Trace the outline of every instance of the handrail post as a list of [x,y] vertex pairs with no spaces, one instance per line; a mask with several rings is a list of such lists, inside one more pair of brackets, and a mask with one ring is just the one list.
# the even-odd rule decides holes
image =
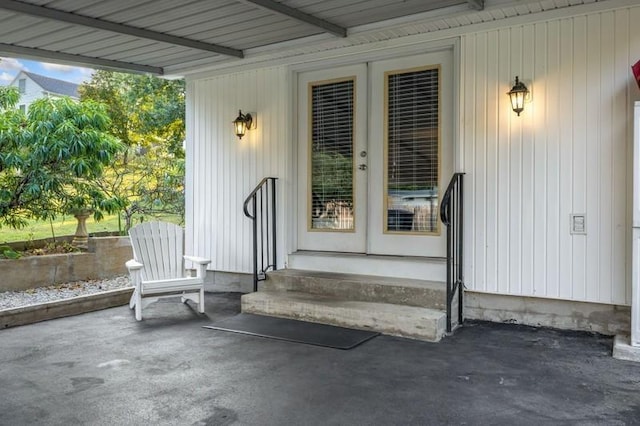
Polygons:
[[272,225],[273,235],[272,242],[273,264],[273,270],[277,270],[277,243],[276,239],[277,233],[277,194],[276,189],[275,178],[272,178],[271,181],[272,195],[271,193]]
[[447,227],[446,237],[447,241],[446,256],[446,329],[447,333],[451,333],[452,329],[452,304],[454,300],[456,291],[458,292],[458,326],[462,324],[463,320],[463,293],[464,289],[463,270],[463,242],[464,238],[463,233],[463,177],[464,173],[454,173],[446,190],[443,196],[440,208],[440,214],[442,223]]
[[[447,301],[446,308],[446,329],[447,333],[450,333],[452,328],[451,321],[451,301],[453,297],[452,278],[452,250],[451,239],[452,229],[451,224],[447,225],[446,238],[447,238],[446,259],[447,278],[446,285],[446,297]],[[446,205],[447,213],[447,217],[451,218],[451,204]]]
[[[244,201],[243,208],[245,216],[252,220],[253,248],[253,291],[258,291],[258,282],[266,279],[266,272],[270,269],[277,270],[277,239],[276,224],[277,220],[276,203],[276,177],[265,177],[254,189]],[[258,197],[260,204],[259,209],[258,207]],[[250,212],[249,206],[252,203]],[[260,232],[258,236],[258,227]],[[267,257],[265,265],[265,256]]]
[[464,268],[463,257],[464,253],[463,248],[463,241],[464,235],[463,230],[464,224],[463,220],[464,202],[464,176],[462,173],[459,177],[459,187],[458,198],[459,196],[458,205],[459,205],[458,212],[458,225],[459,229],[458,233],[459,235],[458,248],[459,252],[458,257],[458,281],[460,286],[458,296],[458,321],[461,325],[463,321],[463,302],[464,280]]
[[257,246],[258,242],[257,231],[257,196],[255,193],[253,196],[253,204],[252,208],[253,218],[253,264],[253,290],[255,293],[258,289],[258,253]]

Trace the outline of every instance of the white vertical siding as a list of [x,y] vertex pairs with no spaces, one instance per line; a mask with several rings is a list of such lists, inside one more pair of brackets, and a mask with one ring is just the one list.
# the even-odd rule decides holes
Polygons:
[[[469,287],[477,291],[622,304],[629,304],[630,272],[628,255],[630,244],[630,157],[632,136],[632,101],[639,96],[630,73],[630,65],[640,57],[640,7],[623,9],[481,32],[462,36],[461,51],[461,86],[462,119],[460,132],[467,178],[466,257],[466,280]],[[507,93],[517,74],[531,89],[531,100],[519,118],[510,109]],[[570,235],[570,217],[572,213],[586,213],[587,235]]]
[[[640,56],[640,6],[537,22],[532,21],[460,35],[460,156],[466,175],[465,271],[467,286],[476,291],[619,304],[630,304],[631,218],[632,101],[640,98],[629,68]],[[287,188],[292,188],[295,168],[291,135],[294,85],[286,65],[188,81],[187,94],[187,251],[213,259],[210,269],[234,272],[250,272],[251,255],[250,222],[242,214],[242,200],[262,177],[269,175],[279,177],[280,266],[285,252],[285,241],[293,241],[287,208],[296,208]],[[531,100],[519,118],[511,111],[507,94],[516,74],[531,88]],[[239,142],[232,132],[231,123],[239,110],[258,113],[258,127]],[[586,214],[587,235],[570,234],[571,214]]]
[[[186,188],[186,251],[213,259],[209,269],[233,272],[251,272],[251,223],[244,215],[242,209],[244,199],[264,176],[274,176],[279,178],[279,206],[286,205],[286,194],[283,190],[289,179],[290,126],[288,105],[291,89],[285,68],[277,67],[214,77],[187,82],[187,165]],[[244,112],[257,113],[257,129],[249,131],[241,141],[234,135],[231,123],[237,116],[239,108]],[[280,242],[284,241],[286,230],[283,211],[279,216]]]

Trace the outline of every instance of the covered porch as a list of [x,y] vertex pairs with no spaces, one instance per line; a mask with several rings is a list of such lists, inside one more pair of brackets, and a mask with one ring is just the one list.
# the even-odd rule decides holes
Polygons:
[[[328,270],[341,263],[349,273],[364,273],[377,263],[377,256],[399,257],[402,267],[386,268],[379,275],[443,280],[444,229],[432,213],[452,173],[466,173],[463,264],[466,290],[478,304],[466,307],[476,318],[554,326],[553,315],[531,317],[527,304],[557,305],[583,330],[597,330],[603,315],[606,330],[630,331],[630,319],[608,328],[620,313],[640,313],[632,275],[632,102],[639,94],[628,70],[632,60],[640,56],[638,48],[640,9],[634,0],[577,1],[346,1],[325,2],[253,0],[209,2],[193,1],[181,8],[169,3],[147,2],[133,5],[121,0],[94,2],[82,7],[62,1],[45,2],[0,0],[0,53],[187,78],[187,127],[186,226],[188,251],[213,259],[209,273],[209,290],[244,290],[252,272],[252,227],[241,212],[243,199],[265,175],[279,179],[275,268],[291,268],[319,252],[307,269]],[[390,188],[391,165],[387,122],[389,76],[418,70],[427,74],[442,71],[432,93],[442,102],[430,106],[437,123],[420,131],[422,137],[435,141],[433,152],[413,151],[433,167],[428,186],[412,188],[404,181]],[[308,135],[313,99],[306,89],[345,81],[354,95],[353,147],[336,149],[341,155],[350,150],[353,200],[315,200]],[[521,117],[513,112],[506,94],[517,75],[529,85],[531,95]],[[238,141],[230,125],[240,110],[252,113],[255,127]],[[411,219],[411,228],[400,219],[390,228],[390,213],[404,210],[415,203],[422,203]],[[339,233],[322,231],[331,215],[341,218]],[[354,266],[344,252],[364,258],[361,269]],[[405,265],[417,259],[421,267],[410,271]],[[413,226],[416,212],[427,218]],[[327,262],[326,252],[338,261]]]
[[144,322],[136,322],[125,306],[0,331],[0,385],[4,391],[0,403],[0,424],[15,425],[39,424],[56,425],[83,424],[229,425],[460,424],[636,424],[640,414],[639,365],[612,359],[610,336],[472,321],[455,335],[438,344],[385,336],[377,337],[349,351],[306,345],[206,329],[201,327],[239,313],[239,293],[207,293],[207,313],[202,317],[186,304],[157,302],[146,310]]

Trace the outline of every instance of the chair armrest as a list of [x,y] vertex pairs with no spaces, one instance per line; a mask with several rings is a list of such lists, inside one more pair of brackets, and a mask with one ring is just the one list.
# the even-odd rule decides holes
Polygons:
[[184,255],[184,259],[191,262],[196,263],[200,265],[206,265],[212,262],[211,261],[211,260],[199,257],[194,256]]
[[128,261],[127,260],[126,265],[127,269],[131,272],[132,271],[136,271],[141,269],[145,266],[144,265],[132,259]]
[[208,259],[203,258],[194,256],[184,255],[184,259],[193,263],[195,267],[196,273],[196,277],[203,279],[206,275],[206,265],[212,262]]

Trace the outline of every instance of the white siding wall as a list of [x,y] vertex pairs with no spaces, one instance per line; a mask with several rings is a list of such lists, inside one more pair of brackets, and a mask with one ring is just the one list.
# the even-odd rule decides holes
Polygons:
[[[287,204],[286,194],[281,188],[290,187],[287,171],[290,167],[289,150],[290,143],[289,94],[291,89],[285,68],[269,68],[187,82],[187,147],[186,206],[186,252],[212,259],[209,269],[233,272],[251,272],[251,222],[243,215],[242,208],[244,199],[264,176],[278,177],[280,207]],[[249,131],[240,142],[233,132],[232,121],[237,117],[239,108],[244,112],[257,112],[257,129]],[[282,220],[285,215],[279,215],[280,240],[285,239],[286,228]]]
[[[509,26],[460,31],[460,163],[466,175],[466,284],[473,291],[619,304],[630,304],[632,102],[640,98],[630,73],[630,65],[640,58],[640,6],[531,23],[516,20]],[[295,173],[291,140],[293,83],[286,65],[189,81],[187,91],[187,251],[214,259],[209,269],[233,272],[250,272],[251,250],[250,222],[242,214],[242,200],[263,176],[279,176],[280,209],[295,208],[289,195]],[[516,74],[531,88],[531,101],[519,118],[511,111],[507,94]],[[231,123],[239,110],[258,113],[258,127],[239,142],[232,132]],[[279,215],[280,245],[280,265],[294,235],[287,235],[294,213]],[[570,235],[571,214],[586,214],[587,235]],[[433,33],[424,37],[425,42],[439,37]]]
[[53,93],[47,92],[38,84],[24,73],[20,72],[11,85],[19,88],[19,79],[25,79],[25,92],[20,94],[20,98],[18,103],[18,107],[25,105],[25,113],[29,111],[29,106],[35,101],[44,97],[59,98],[63,96]]
[[[630,304],[630,269],[632,101],[638,98],[638,90],[631,76],[630,67],[640,56],[640,7],[480,32],[463,36],[461,46],[461,87],[462,121],[460,130],[465,169],[468,213],[466,220],[466,282],[475,291],[621,304]],[[517,74],[531,88],[531,100],[519,118],[510,110],[507,92]],[[570,235],[570,217],[571,213],[586,214],[586,235]]]
[[16,87],[19,87],[19,80],[25,78],[25,92],[20,94],[20,99],[18,105],[25,105],[25,112],[28,112],[29,105],[30,105],[36,100],[41,98],[45,96],[45,92],[43,91],[42,87],[35,83],[32,79],[21,73],[15,81],[13,85]]

